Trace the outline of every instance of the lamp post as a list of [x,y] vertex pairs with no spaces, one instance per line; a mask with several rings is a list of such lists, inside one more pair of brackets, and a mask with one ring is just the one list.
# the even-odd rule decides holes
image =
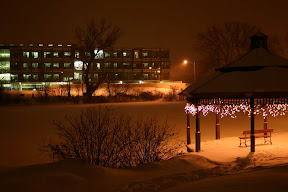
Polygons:
[[186,64],[188,63],[193,64],[193,73],[194,83],[196,80],[196,65],[195,61],[193,62],[186,60],[184,60],[183,63]]

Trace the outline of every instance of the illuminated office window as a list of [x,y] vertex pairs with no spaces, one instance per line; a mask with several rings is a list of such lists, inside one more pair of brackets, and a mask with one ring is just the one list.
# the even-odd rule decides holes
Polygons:
[[28,69],[29,67],[28,63],[23,63],[23,69]]
[[53,68],[59,68],[60,67],[59,63],[53,63]]
[[71,63],[64,63],[64,68],[71,68]]
[[32,68],[37,69],[38,69],[39,65],[38,63],[32,63]]
[[34,80],[39,80],[39,75],[38,74],[34,74],[33,77]]
[[44,54],[44,58],[51,58],[52,57],[51,52],[49,52],[45,51]]
[[0,58],[10,58],[10,50],[8,49],[0,49]]
[[54,74],[53,77],[54,80],[59,80],[60,79],[60,75],[58,74]]
[[32,58],[39,58],[39,53],[37,52],[31,52]]
[[50,69],[51,67],[51,63],[44,63],[45,69]]
[[46,80],[50,80],[52,76],[52,74],[44,74],[44,79]]
[[71,52],[64,52],[64,57],[71,57]]
[[53,52],[53,57],[59,57],[59,52]]
[[23,51],[23,57],[25,58],[29,58],[29,52],[25,51]]

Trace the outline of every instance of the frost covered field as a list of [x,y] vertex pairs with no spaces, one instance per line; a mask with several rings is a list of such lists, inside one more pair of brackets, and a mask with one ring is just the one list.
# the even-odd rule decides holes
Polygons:
[[[55,128],[50,124],[54,120],[62,120],[66,114],[78,114],[81,110],[94,105],[36,105],[18,106],[0,106],[1,120],[0,149],[1,153],[0,164],[0,191],[82,191],[86,190],[101,191],[182,191],[186,190],[211,191],[253,191],[287,191],[288,183],[288,117],[268,117],[268,128],[274,128],[272,139],[273,145],[262,145],[262,139],[256,139],[256,152],[251,155],[249,147],[239,147],[239,140],[237,136],[241,136],[243,130],[250,130],[250,122],[248,117],[240,113],[236,119],[224,118],[220,120],[221,128],[221,140],[215,140],[215,115],[211,114],[206,117],[201,117],[201,134],[202,144],[200,153],[191,153],[176,157],[167,161],[154,163],[129,169],[116,169],[87,165],[75,160],[70,160],[58,162],[54,162],[44,153],[39,151],[39,147],[44,143],[52,139],[55,134]],[[174,124],[179,132],[179,136],[183,143],[183,148],[186,137],[186,116],[184,112],[185,102],[139,102],[135,103],[126,103],[112,104],[117,110],[132,115],[155,115],[161,120],[167,117],[170,124]],[[263,119],[257,115],[255,125],[257,130],[263,128]],[[191,117],[192,141],[194,141],[195,119]],[[194,148],[193,142],[190,148]]]

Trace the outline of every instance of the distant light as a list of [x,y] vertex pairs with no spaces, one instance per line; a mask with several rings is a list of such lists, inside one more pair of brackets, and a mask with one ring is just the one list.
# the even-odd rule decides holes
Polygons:
[[142,80],[139,80],[139,84],[142,84]]
[[61,85],[63,85],[63,81],[61,81]]
[[118,82],[121,84],[123,84],[123,81]]
[[149,67],[150,71],[152,68],[153,67]]
[[156,72],[160,73],[162,71],[159,70]]
[[34,88],[33,91],[36,91],[36,88]]
[[184,60],[184,64],[187,64],[189,62],[186,60]]

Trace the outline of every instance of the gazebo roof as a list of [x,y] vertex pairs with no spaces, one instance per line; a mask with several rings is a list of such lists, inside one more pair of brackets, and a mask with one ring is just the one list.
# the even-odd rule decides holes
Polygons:
[[251,50],[247,53],[235,61],[223,67],[215,70],[217,71],[208,77],[189,86],[184,90],[181,93],[187,96],[193,97],[210,98],[215,98],[224,96],[231,97],[244,97],[259,96],[264,97],[276,95],[279,96],[288,96],[288,59],[282,57],[271,53],[262,47],[259,47]]

